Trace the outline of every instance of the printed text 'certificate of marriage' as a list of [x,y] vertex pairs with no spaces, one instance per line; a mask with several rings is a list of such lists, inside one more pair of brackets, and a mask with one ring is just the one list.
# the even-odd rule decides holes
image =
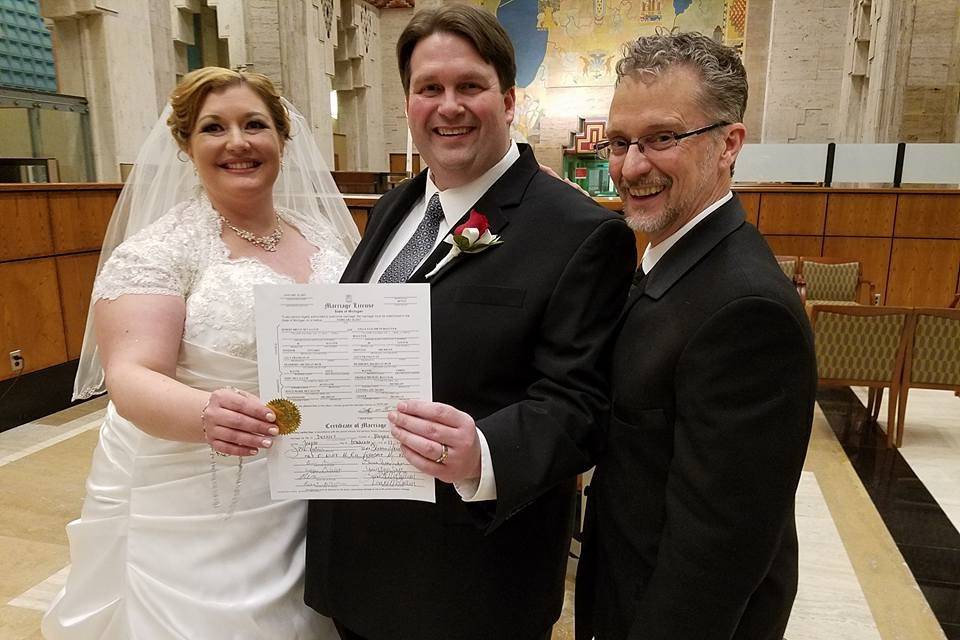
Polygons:
[[271,494],[274,499],[407,499],[435,502],[434,479],[416,469],[402,456],[398,442],[391,436],[386,414],[402,399],[432,399],[429,284],[320,284],[256,286],[255,306],[260,394],[264,402],[280,397],[294,402],[301,412],[302,424],[295,432],[275,437],[273,446],[267,451]]

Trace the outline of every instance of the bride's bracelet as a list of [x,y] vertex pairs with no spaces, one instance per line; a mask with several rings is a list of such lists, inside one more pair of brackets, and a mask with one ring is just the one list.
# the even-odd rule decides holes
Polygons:
[[[200,422],[205,441],[210,447],[210,471],[212,504],[214,512],[220,513],[221,505],[217,475],[216,456],[229,457],[229,454],[223,453],[213,448],[209,441],[205,425],[206,412],[212,399],[212,392],[200,412]],[[238,460],[237,475],[230,504],[225,514],[225,518],[230,519],[238,504],[242,479],[243,457],[239,455]],[[238,392],[235,387],[226,387],[227,389]]]
[[200,413],[200,424],[203,435],[205,442],[209,443],[205,422],[206,416],[205,414],[207,410],[212,399],[212,394],[210,394],[207,399]]
[[[205,419],[206,421],[206,411],[208,408],[212,399],[212,394],[210,394],[200,413],[200,423],[205,442],[210,446],[212,452],[219,456],[226,457],[230,455],[225,453],[215,450],[209,440],[206,428]],[[229,389],[234,390],[231,386]]]

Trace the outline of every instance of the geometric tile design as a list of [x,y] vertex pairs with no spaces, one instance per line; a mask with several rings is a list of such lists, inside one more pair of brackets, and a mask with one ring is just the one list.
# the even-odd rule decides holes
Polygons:
[[[882,519],[887,530],[896,544],[926,601],[938,620],[940,629],[886,628],[881,623],[881,614],[874,610],[883,638],[960,640],[960,514],[960,434],[956,427],[960,410],[960,399],[948,392],[921,389],[911,390],[907,414],[911,435],[901,448],[886,448],[886,437],[880,428],[887,410],[886,393],[880,411],[880,424],[871,422],[865,408],[867,388],[821,388],[817,391],[817,401]],[[901,620],[915,612],[916,606],[905,605],[903,593],[898,599],[888,599],[883,603],[871,601],[871,608],[878,604]]]
[[803,471],[796,494],[796,514],[799,548],[799,572],[798,591],[785,636],[790,640],[823,640],[827,638],[849,640],[882,640],[851,562],[814,473],[810,471]]
[[820,379],[876,381],[891,381],[902,330],[906,317],[904,313],[878,316],[862,316],[846,315],[824,312],[817,315],[815,346]]
[[571,133],[570,140],[570,145],[563,148],[564,154],[589,154],[594,152],[594,144],[605,137],[606,120],[588,120],[580,117],[579,124],[579,131],[575,133]]
[[918,315],[913,348],[913,356],[910,377],[912,383],[929,384],[960,385],[960,319],[935,316]]
[[746,13],[747,0],[729,0],[727,10],[727,23],[735,32],[742,35],[745,31]]

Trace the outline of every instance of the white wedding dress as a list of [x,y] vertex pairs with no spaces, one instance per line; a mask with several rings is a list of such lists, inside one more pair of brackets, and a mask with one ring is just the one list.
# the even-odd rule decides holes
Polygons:
[[[228,518],[238,471],[237,457],[217,457],[216,489],[221,507],[215,508],[209,446],[158,439],[145,433],[119,415],[110,402],[94,455],[81,517],[68,525],[72,564],[67,582],[42,621],[42,632],[49,640],[152,640],[285,639],[323,640],[339,638],[331,622],[303,604],[305,501],[274,501],[270,498],[264,453],[245,458],[236,509]],[[113,299],[125,294],[165,294],[185,297],[186,317],[176,376],[183,383],[206,391],[231,386],[258,393],[253,302],[253,285],[294,283],[253,258],[231,259],[220,237],[220,219],[204,196],[179,205],[116,249],[96,280],[93,299]],[[289,211],[278,212],[318,249],[311,260],[313,283],[337,282],[348,257],[346,249],[330,229],[318,227]]]

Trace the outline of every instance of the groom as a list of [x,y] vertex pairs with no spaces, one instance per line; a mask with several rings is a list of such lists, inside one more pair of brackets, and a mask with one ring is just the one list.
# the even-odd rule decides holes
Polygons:
[[[314,501],[309,510],[305,601],[319,612],[333,617],[344,640],[545,640],[559,615],[574,511],[575,474],[591,466],[607,401],[603,366],[608,340],[625,299],[636,260],[633,235],[619,217],[600,208],[583,195],[541,172],[530,148],[508,139],[515,103],[515,59],[509,38],[493,16],[471,5],[450,5],[416,13],[398,40],[397,53],[411,134],[430,169],[383,196],[371,213],[365,236],[345,271],[343,282],[429,282],[431,288],[434,402],[410,399],[389,414],[392,432],[410,463],[437,478],[437,504],[408,501]],[[485,224],[503,241],[477,253],[464,253],[434,270],[451,246],[441,240],[464,223],[481,232]]]

